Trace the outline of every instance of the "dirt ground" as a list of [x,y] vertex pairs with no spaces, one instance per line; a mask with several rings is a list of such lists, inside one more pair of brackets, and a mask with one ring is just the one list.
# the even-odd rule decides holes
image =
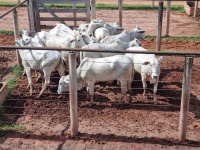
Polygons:
[[[184,57],[166,56],[161,63],[161,74],[158,89],[158,103],[154,104],[152,98],[152,85],[148,84],[148,100],[142,100],[142,85],[140,75],[135,73],[135,79],[132,84],[133,92],[130,99],[124,99],[123,103],[119,103],[120,91],[119,87],[114,83],[108,86],[103,83],[95,86],[94,106],[90,106],[86,98],[86,90],[84,89],[78,92],[78,111],[79,133],[77,137],[70,137],[69,106],[69,94],[60,95],[56,94],[59,76],[55,71],[52,75],[49,94],[47,91],[40,99],[35,99],[41,87],[41,79],[37,84],[34,77],[34,95],[29,97],[29,92],[26,88],[27,84],[27,80],[26,76],[20,77],[20,83],[16,89],[12,92],[12,98],[5,103],[5,111],[3,117],[5,122],[12,122],[23,125],[25,129],[21,132],[14,132],[8,133],[0,138],[0,149],[8,149],[15,150],[22,149],[36,150],[34,149],[61,150],[115,150],[135,150],[158,150],[163,149],[196,150],[200,149],[200,92],[199,71],[200,73],[200,58],[195,58],[194,63],[193,70],[190,107],[188,117],[187,140],[182,143],[178,141],[178,132],[181,90],[182,86],[182,82],[184,61]],[[175,50],[179,51],[188,50],[195,52],[200,51],[200,41],[170,40],[162,39],[162,50]],[[0,51],[0,74],[4,76],[5,81],[8,77],[9,72],[7,68],[15,62],[15,51]],[[6,46],[10,45],[14,45],[14,36],[4,36],[0,35],[0,45]],[[142,40],[142,46],[149,49],[156,48],[155,39]],[[98,17],[103,19],[103,12],[100,12]],[[179,31],[179,36],[184,35],[184,31]],[[191,36],[195,36],[196,32],[192,32]],[[123,22],[127,25],[128,19]],[[177,30],[173,29],[172,32],[178,32]],[[145,28],[147,33],[151,31]],[[9,27],[4,26],[5,29],[9,29]],[[192,21],[197,22],[193,18]]]
[[[145,11],[133,10],[123,10],[122,19],[122,27],[127,30],[130,31],[136,27],[134,26],[138,26],[146,31],[145,35],[151,35],[156,36],[158,31],[157,32],[158,20],[158,11],[151,11],[147,10]],[[172,11],[170,15],[170,22],[169,35],[172,36],[196,36],[200,35],[200,22],[199,18],[194,19],[193,17],[189,17],[186,13],[181,13],[177,11]],[[96,19],[102,19],[106,22],[117,22],[119,21],[118,16],[118,10],[98,10],[97,8],[96,15]],[[24,6],[23,8],[18,8],[18,14],[19,28],[20,30],[25,29],[29,29],[27,10]],[[5,17],[1,19],[1,23],[0,30],[4,30],[6,29],[12,31],[13,31],[13,17],[12,12]],[[166,35],[166,25],[167,27],[166,18],[166,13],[164,10],[163,15],[163,20],[162,35]],[[7,12],[10,8],[6,7],[1,7],[0,13],[2,14]],[[47,24],[52,26],[59,22],[43,22],[40,24],[44,25]],[[56,14],[61,17],[70,17],[70,14]],[[40,15],[43,16],[51,16],[48,14],[44,13]],[[69,25],[73,25],[73,22],[65,22]],[[81,21],[76,23],[81,24]],[[82,15],[84,14],[80,14],[78,15]]]
[[[199,99],[200,89],[199,75],[200,67],[200,59],[196,58],[193,68],[192,89],[190,105],[190,111],[188,117],[187,142],[182,143],[178,142],[178,132],[180,101],[184,58],[180,57],[165,57],[161,65],[162,72],[160,78],[158,97],[158,104],[154,104],[152,98],[152,85],[148,84],[148,100],[142,100],[142,87],[140,75],[136,74],[132,85],[133,91],[131,95],[131,100],[124,99],[123,103],[119,103],[120,91],[119,87],[114,83],[108,86],[104,84],[97,84],[94,98],[95,102],[95,106],[90,106],[86,98],[86,93],[85,89],[78,92],[78,99],[79,133],[77,137],[70,137],[69,118],[69,98],[68,94],[64,95],[56,95],[59,75],[55,72],[52,74],[50,92],[45,93],[40,100],[36,98],[41,86],[41,79],[37,84],[34,78],[34,96],[29,96],[29,92],[26,88],[27,84],[27,80],[26,76],[21,77],[19,86],[12,92],[12,99],[7,100],[3,117],[5,122],[12,122],[23,125],[25,129],[21,132],[11,132],[1,137],[0,144],[0,149],[46,149],[50,150],[59,149],[68,150],[103,149],[107,150],[114,149],[173,149],[199,149],[200,145],[200,115],[199,111],[200,103],[200,97]],[[0,60],[4,60],[0,67],[1,69],[15,61],[15,52],[0,52]],[[13,45],[14,36],[0,36],[0,43],[4,45]],[[189,43],[191,50],[196,50],[198,43]],[[163,42],[163,47],[173,45],[172,41]],[[144,40],[141,44],[146,45],[152,40]],[[180,46],[186,41],[179,41]],[[173,50],[173,47],[168,48]]]

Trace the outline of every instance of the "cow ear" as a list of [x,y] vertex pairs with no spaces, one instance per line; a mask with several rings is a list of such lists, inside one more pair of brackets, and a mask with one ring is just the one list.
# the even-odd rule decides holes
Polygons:
[[144,33],[146,31],[142,30],[140,30],[136,32],[140,33]]
[[163,58],[163,56],[162,56],[158,58],[159,63]]
[[149,62],[144,62],[143,65],[147,65],[151,63]]
[[37,31],[29,31],[28,34],[29,32],[29,36],[35,36],[36,32]]
[[82,35],[81,34],[82,38],[87,38],[87,36],[86,35]]
[[74,42],[74,39],[73,39],[68,42],[70,43]]
[[19,44],[19,40],[15,40],[15,44],[18,46],[22,46]]
[[69,80],[69,75],[65,76],[63,76],[63,81],[67,83],[71,82]]

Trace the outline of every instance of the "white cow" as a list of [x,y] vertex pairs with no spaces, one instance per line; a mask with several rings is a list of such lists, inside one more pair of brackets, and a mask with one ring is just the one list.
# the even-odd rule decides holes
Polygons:
[[78,34],[83,35],[83,39],[86,45],[92,43],[98,43],[98,41],[96,37],[90,36],[89,35],[87,32],[78,30],[79,29],[73,29],[77,31],[77,33],[80,33]]
[[106,27],[109,31],[110,35],[116,35],[121,33],[125,30],[121,27],[120,27],[118,23],[116,22],[112,23],[107,23],[103,26]]
[[[143,91],[144,89],[143,96],[145,99],[146,95],[146,81],[150,81],[151,84],[154,84],[154,90],[153,88],[154,97],[154,101],[158,100],[157,99],[156,95],[157,93],[157,88],[159,80],[160,72],[160,63],[163,57],[162,55],[160,58],[156,58],[155,54],[136,54],[126,53],[125,55],[131,58],[133,62],[134,68],[135,71],[141,74],[141,77],[143,85]],[[131,47],[126,50],[133,51],[148,51],[142,47]]]
[[89,24],[87,31],[87,34],[88,32],[89,36],[93,36],[94,38],[94,33],[96,29],[104,26],[104,22],[101,22],[91,21]]
[[67,37],[71,39],[72,37],[73,39],[74,32],[73,31],[68,25],[64,24],[56,24],[53,29],[52,29],[48,32],[56,36],[61,37]]
[[[41,40],[47,47],[51,47],[64,48],[80,48],[86,45],[83,39],[84,35],[75,34],[74,33],[73,38],[70,39],[62,37],[58,37],[48,32],[42,31],[43,32],[38,32],[35,36],[35,38],[37,38]],[[67,67],[68,67],[68,51],[61,51],[62,57],[62,58],[64,61]],[[79,52],[76,52],[76,56],[78,57],[79,56]]]
[[[33,91],[32,85],[33,86],[31,74],[31,70],[36,70],[40,72],[43,72],[45,81],[44,85],[42,88],[42,89],[37,97],[39,98],[47,87],[49,86],[50,80],[50,76],[52,72],[52,71],[57,70],[60,76],[66,75],[65,74],[63,65],[61,61],[61,55],[58,51],[42,50],[34,50],[28,49],[22,50],[23,49],[19,50],[19,53],[22,60],[22,64],[26,72],[28,80],[29,83],[27,88],[30,87],[30,95],[32,95]],[[31,40],[29,40],[30,44],[29,43],[28,47],[32,46],[37,47],[41,47],[45,46],[41,44],[39,40],[35,38],[31,38]],[[16,43],[19,46],[25,46],[23,39],[19,39],[21,40],[17,40]]]
[[129,32],[125,30],[121,33],[120,34],[108,36],[104,38],[104,39],[100,41],[101,43],[106,44],[111,43],[117,39],[122,40],[120,41],[128,42],[134,39],[135,38],[140,39],[138,40],[146,38],[145,37],[144,32],[146,32],[138,27],[137,27],[132,30],[134,31]]
[[33,37],[36,33],[35,31],[29,31],[25,29],[19,31],[20,35],[22,35],[22,39],[23,39],[25,43],[29,43],[29,39]]
[[[117,80],[120,81],[121,85],[121,93],[125,95],[127,91],[131,92],[131,85],[133,77],[133,72],[134,72],[132,64],[132,60],[128,57],[124,55],[118,55],[114,56],[101,58],[89,58],[87,57],[82,60],[79,67],[77,69],[77,90],[81,90],[82,88],[87,86],[89,91],[89,94],[90,102],[93,103],[94,87],[95,83],[105,81]],[[70,80],[69,79],[69,74],[68,76],[64,76],[60,78],[58,89],[58,93],[61,94],[61,93],[69,91],[69,84]]]
[[[140,41],[137,39],[132,40],[134,41],[128,42],[123,42],[119,40],[114,41],[114,42],[109,44],[93,43],[87,45],[81,48],[84,49],[94,49],[111,50],[126,50],[128,47],[139,46],[141,45]],[[81,60],[86,57],[95,58],[107,57],[117,55],[123,54],[121,53],[116,53],[100,52],[85,52],[81,51],[80,54],[80,60]]]
[[82,25],[81,23],[77,29],[78,30],[85,32],[88,30],[89,23],[83,23]]
[[100,40],[104,39],[106,36],[110,36],[110,34],[109,29],[108,29],[104,27],[101,27],[97,29],[94,31],[94,35],[97,39],[99,43],[100,41]]

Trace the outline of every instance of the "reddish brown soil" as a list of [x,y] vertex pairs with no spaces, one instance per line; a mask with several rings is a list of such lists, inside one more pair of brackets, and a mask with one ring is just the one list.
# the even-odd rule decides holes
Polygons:
[[[21,124],[25,129],[21,132],[14,132],[8,133],[0,138],[0,149],[9,149],[13,150],[24,149],[31,149],[29,150],[41,149],[56,150],[54,149],[73,150],[75,149],[80,150],[97,150],[102,149],[106,150],[125,149],[129,150],[134,149],[138,150],[145,149],[159,150],[164,149],[180,150],[187,149],[200,149],[200,87],[199,75],[200,69],[200,59],[195,57],[193,69],[190,108],[188,118],[187,139],[184,143],[178,142],[178,130],[179,120],[180,102],[182,83],[184,61],[183,57],[166,56],[161,64],[161,72],[158,94],[158,103],[154,104],[152,98],[152,85],[148,84],[148,100],[142,100],[142,86],[139,75],[135,73],[135,79],[132,84],[133,92],[130,99],[124,99],[123,103],[119,103],[120,91],[119,87],[114,83],[107,86],[104,83],[96,85],[94,100],[95,102],[94,106],[90,106],[86,98],[86,93],[85,89],[78,92],[78,107],[79,133],[77,137],[70,137],[69,106],[69,94],[57,95],[56,92],[59,78],[56,72],[52,73],[50,91],[43,94],[40,100],[35,98],[41,89],[41,79],[37,84],[34,77],[34,95],[29,97],[29,90],[26,89],[27,83],[26,75],[20,78],[18,87],[12,93],[12,98],[5,103],[5,111],[3,117],[5,122]],[[176,50],[178,51],[187,50],[195,52],[200,50],[200,41],[170,40],[162,39],[162,50]],[[0,51],[0,75],[3,75],[5,80],[11,77],[10,71],[6,68],[12,67],[16,60],[14,51]],[[14,37],[10,36],[0,35],[0,45],[6,46],[14,45]],[[147,39],[141,42],[144,48],[151,49],[156,49],[155,39]],[[123,24],[127,25],[126,20]]]
[[[54,149],[60,148],[65,149],[117,149],[132,149],[133,147],[136,149],[181,149],[185,148],[195,149],[200,146],[200,116],[199,109],[200,103],[199,99],[200,89],[199,74],[200,68],[199,59],[195,58],[195,63],[193,71],[192,90],[188,123],[187,137],[188,141],[184,143],[178,143],[178,129],[181,92],[184,58],[178,57],[166,57],[161,64],[162,73],[160,79],[158,95],[159,99],[157,105],[153,104],[152,97],[152,85],[148,84],[148,100],[142,100],[142,86],[141,81],[133,81],[133,93],[130,100],[124,99],[123,103],[119,103],[120,89],[114,84],[108,86],[97,84],[94,98],[95,102],[95,106],[90,106],[86,98],[86,90],[78,91],[79,129],[79,135],[75,138],[70,137],[69,118],[69,95],[57,95],[56,93],[59,75],[56,72],[52,74],[50,92],[43,95],[41,99],[36,99],[36,96],[41,88],[41,81],[34,84],[34,96],[29,96],[29,92],[26,88],[27,84],[27,79],[25,76],[20,78],[20,83],[16,89],[12,92],[12,99],[8,100],[5,105],[5,110],[4,121],[19,123],[25,127],[25,131],[7,134],[1,138],[1,149],[12,148],[14,146],[18,149],[24,148],[35,149],[36,147]],[[199,42],[185,41],[171,41],[164,39],[162,45],[163,49],[186,50],[191,49],[193,52],[199,49]],[[1,64],[0,68],[7,67],[10,63],[15,61],[15,52],[12,51],[8,52],[2,51],[0,54],[0,60],[5,60]],[[3,45],[14,45],[14,38],[11,36],[0,36],[0,40]],[[155,45],[155,40],[149,40],[145,39],[142,43],[144,47],[151,45]],[[135,74],[135,80],[141,80],[139,75]]]

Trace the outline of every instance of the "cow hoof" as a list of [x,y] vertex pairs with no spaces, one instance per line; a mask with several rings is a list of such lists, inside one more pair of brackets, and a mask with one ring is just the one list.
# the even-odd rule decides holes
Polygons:
[[158,101],[156,100],[154,100],[154,104],[157,105],[158,103]]
[[90,102],[89,105],[91,107],[95,105],[93,102]]
[[39,95],[35,98],[39,99],[41,96],[42,95]]

